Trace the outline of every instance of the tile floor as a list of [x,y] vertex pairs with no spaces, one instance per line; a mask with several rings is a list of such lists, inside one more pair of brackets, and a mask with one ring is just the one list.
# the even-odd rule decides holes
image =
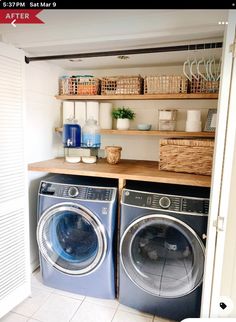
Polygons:
[[36,270],[32,275],[32,296],[16,307],[8,314],[0,320],[0,322],[81,322],[168,322],[168,320],[135,310],[120,304],[117,300],[104,300],[70,293],[47,287],[41,283],[41,278],[40,271]]

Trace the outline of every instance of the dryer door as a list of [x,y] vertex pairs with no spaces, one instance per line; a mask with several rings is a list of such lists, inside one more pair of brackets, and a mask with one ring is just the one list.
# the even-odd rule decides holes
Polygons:
[[40,251],[45,260],[59,270],[65,273],[80,275],[89,273],[95,270],[103,261],[106,254],[107,246],[107,242],[104,227],[92,212],[82,206],[68,203],[64,203],[62,204],[58,204],[46,210],[40,218],[37,229],[37,239]]
[[125,231],[121,239],[120,250],[121,262],[126,273],[131,280],[139,287],[151,295],[167,298],[175,298],[183,296],[191,292],[199,286],[202,281],[204,264],[204,245],[193,229],[183,222],[167,215],[161,215],[155,214],[141,217],[129,225]]

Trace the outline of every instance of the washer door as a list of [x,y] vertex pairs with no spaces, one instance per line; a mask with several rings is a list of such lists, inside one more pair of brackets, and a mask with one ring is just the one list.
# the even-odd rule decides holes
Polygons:
[[183,222],[170,216],[154,214],[141,217],[128,226],[121,239],[120,250],[121,262],[129,278],[139,287],[151,295],[167,298],[175,298],[183,296],[191,292],[199,286],[202,281],[204,264],[204,245],[193,229]]
[[40,218],[37,229],[37,239],[40,251],[45,260],[64,273],[80,275],[89,273],[96,269],[103,261],[106,254],[107,246],[107,242],[104,228],[95,215],[85,208],[78,205],[68,203],[59,204],[48,209],[44,212]]

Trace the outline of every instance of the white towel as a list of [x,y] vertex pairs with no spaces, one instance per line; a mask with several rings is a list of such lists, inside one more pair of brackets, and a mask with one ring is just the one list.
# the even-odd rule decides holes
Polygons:
[[63,124],[67,123],[66,122],[66,119],[70,118],[74,118],[74,102],[68,101],[64,101],[63,104]]
[[100,103],[100,106],[99,121],[101,129],[112,129],[112,103]]
[[87,103],[87,120],[89,119],[93,119],[97,121],[98,125],[99,123],[99,102],[89,101]]
[[85,125],[86,121],[86,102],[82,102],[79,101],[75,102],[75,119],[77,119],[79,125],[82,127]]

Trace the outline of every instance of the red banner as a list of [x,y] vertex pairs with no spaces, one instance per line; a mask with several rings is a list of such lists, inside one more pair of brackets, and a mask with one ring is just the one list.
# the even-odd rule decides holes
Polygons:
[[19,24],[44,24],[44,22],[39,19],[39,18],[35,16],[43,10],[27,9],[4,9],[0,9],[0,24],[12,24],[10,23]]

